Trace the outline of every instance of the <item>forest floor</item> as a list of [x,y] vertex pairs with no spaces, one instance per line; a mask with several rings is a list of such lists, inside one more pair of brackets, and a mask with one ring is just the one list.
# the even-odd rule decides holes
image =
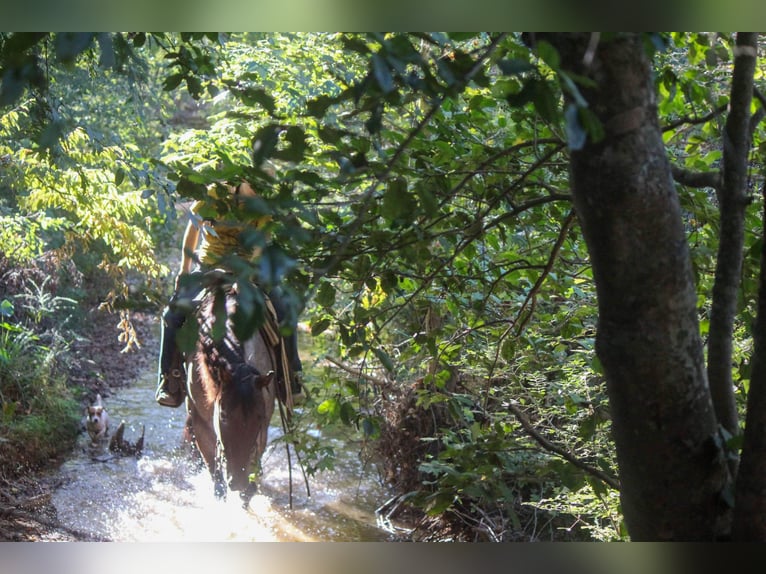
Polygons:
[[[83,339],[73,345],[74,358],[70,376],[72,384],[86,389],[86,396],[91,397],[99,392],[105,400],[115,389],[129,385],[143,373],[153,368],[157,361],[159,350],[159,317],[152,314],[135,313],[130,316],[141,346],[123,353],[124,344],[118,340],[119,315],[103,311],[93,310],[89,319],[89,324]],[[62,464],[69,453],[64,451],[58,459],[50,461],[49,465],[34,472],[12,477],[0,476],[0,541],[96,541],[93,536],[64,527],[58,520],[56,510],[51,501],[51,494],[58,487],[54,471]],[[88,369],[78,368],[87,363]]]

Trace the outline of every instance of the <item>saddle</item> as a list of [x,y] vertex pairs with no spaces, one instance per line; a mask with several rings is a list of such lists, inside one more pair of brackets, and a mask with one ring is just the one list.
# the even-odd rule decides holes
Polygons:
[[[272,302],[266,293],[262,293],[265,301],[265,321],[261,328],[261,332],[269,346],[273,349],[276,366],[276,384],[277,398],[286,408],[288,413],[292,413],[294,405],[292,386],[294,374],[289,361],[283,338],[280,332],[278,315]],[[206,295],[206,290],[202,290],[194,299],[195,308],[199,308],[199,306]],[[225,350],[226,345],[224,341],[224,352],[233,352],[231,348]],[[236,292],[236,283],[232,286]]]
[[292,412],[294,406],[292,392],[292,378],[294,375],[287,356],[283,338],[279,332],[278,319],[276,311],[270,299],[265,296],[267,314],[265,323],[262,330],[268,342],[276,351],[277,374],[277,395],[279,400],[287,409],[288,413]]

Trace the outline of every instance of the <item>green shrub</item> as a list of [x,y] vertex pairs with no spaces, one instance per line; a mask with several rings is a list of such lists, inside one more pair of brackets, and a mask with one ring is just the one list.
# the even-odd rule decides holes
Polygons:
[[[14,475],[27,469],[41,467],[52,457],[73,444],[79,432],[79,405],[72,397],[65,381],[65,375],[59,371],[58,357],[64,350],[60,343],[61,337],[49,336],[56,346],[45,346],[35,333],[25,326],[3,320],[0,324],[0,476]],[[14,307],[5,300],[0,307],[0,311],[7,317],[12,313]]]

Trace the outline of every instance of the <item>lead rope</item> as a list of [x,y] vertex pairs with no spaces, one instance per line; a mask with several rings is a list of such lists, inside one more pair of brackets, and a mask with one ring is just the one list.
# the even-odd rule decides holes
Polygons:
[[[292,423],[292,413],[293,405],[291,381],[292,375],[292,370],[288,361],[283,339],[279,333],[276,310],[268,297],[266,297],[266,306],[268,314],[263,330],[267,339],[279,357],[274,357],[275,361],[279,365],[278,372],[281,371],[281,377],[278,376],[278,384],[281,379],[284,389],[284,400],[281,399],[279,391],[277,395],[281,422],[284,435],[286,439],[285,444],[288,463],[289,497],[289,508],[293,510],[293,494],[292,461],[290,450]],[[303,476],[307,497],[311,497],[310,486],[306,472],[297,448],[293,445],[296,457]]]

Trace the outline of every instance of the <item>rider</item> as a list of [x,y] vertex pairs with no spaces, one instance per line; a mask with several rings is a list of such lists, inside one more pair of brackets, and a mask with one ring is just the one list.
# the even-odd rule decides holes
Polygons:
[[[195,259],[202,268],[212,268],[219,265],[226,256],[232,254],[251,260],[260,253],[260,248],[246,250],[239,239],[248,224],[235,221],[216,221],[208,218],[198,222],[205,205],[205,201],[196,201],[191,208],[192,215],[186,227],[183,240],[181,268],[176,278],[174,295],[163,314],[158,386],[155,397],[160,406],[178,407],[184,400],[186,392],[186,377],[183,355],[176,345],[176,334],[184,322],[187,313],[173,304],[180,298],[193,299],[202,287],[180,288],[180,278],[192,272]],[[292,334],[285,337],[285,349],[290,366],[295,374],[292,392],[298,394],[300,389],[296,374],[303,370],[297,348],[297,334],[293,325]],[[226,192],[239,200],[249,197],[255,197],[256,193],[248,183],[242,183],[236,187],[225,185]],[[284,319],[285,309],[277,287],[268,294],[280,322]],[[269,220],[269,216],[264,216],[253,222],[256,229],[263,226]],[[209,195],[214,198],[223,186],[216,185],[209,187]]]

